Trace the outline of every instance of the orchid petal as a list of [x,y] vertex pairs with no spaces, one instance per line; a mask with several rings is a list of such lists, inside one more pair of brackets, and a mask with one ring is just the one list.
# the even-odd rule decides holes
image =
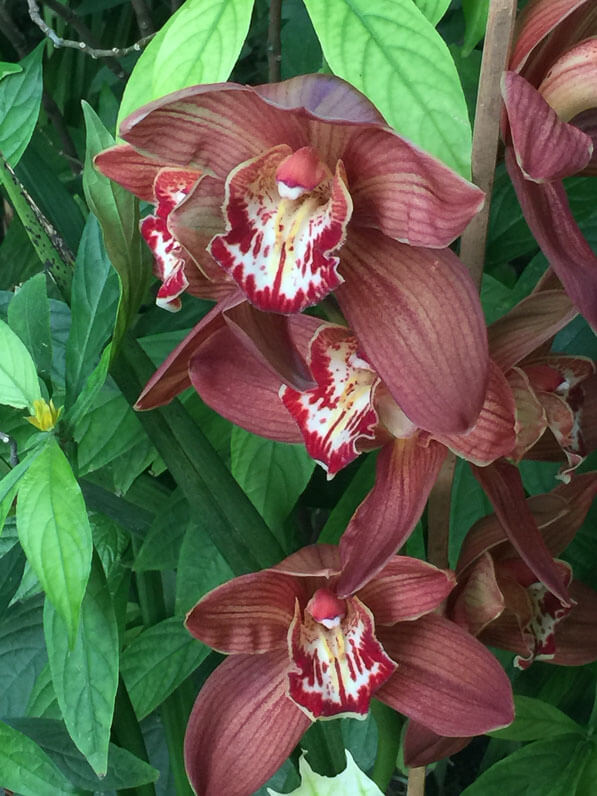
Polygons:
[[383,448],[378,456],[375,485],[353,515],[339,543],[343,569],[337,585],[338,596],[353,594],[376,575],[406,540],[420,517],[447,451],[445,447],[431,441],[428,447],[421,446],[415,436],[408,439],[396,440]]
[[341,568],[339,552],[337,545],[321,544],[314,544],[302,548],[295,552],[273,567],[270,570],[298,577],[324,577],[329,578],[339,574]]
[[214,796],[219,793],[228,796],[245,796],[259,789],[286,759],[310,724],[309,720],[287,695],[288,650],[282,650],[258,655],[235,655],[224,661],[208,679],[199,694],[188,722],[185,740],[185,759],[187,774],[197,796]]
[[503,460],[494,463],[485,468],[472,467],[473,472],[491,501],[498,517],[506,532],[510,541],[522,559],[530,568],[544,585],[565,604],[570,603],[566,587],[562,580],[561,575],[538,529],[534,518],[526,502],[520,474],[517,468]]
[[393,131],[370,127],[350,140],[341,156],[346,167],[354,209],[353,224],[377,229],[395,240],[415,246],[444,248],[460,235],[470,220],[480,209],[484,202],[483,192],[442,163]]
[[378,699],[439,734],[450,736],[474,736],[508,724],[514,719],[514,709],[510,683],[500,664],[484,647],[465,631],[442,617],[430,614],[417,620],[377,630],[386,651],[399,664],[396,673],[375,693]]
[[448,737],[439,735],[418,722],[409,720],[404,738],[404,762],[409,767],[421,767],[453,755],[465,748],[471,741],[470,737],[460,738]]
[[168,403],[181,392],[191,386],[191,382],[188,372],[189,364],[200,343],[224,325],[222,314],[226,309],[235,306],[244,299],[238,290],[224,298],[205,315],[201,320],[171,353],[157,370],[145,386],[135,405],[135,409],[148,410]]
[[527,223],[537,241],[570,297],[590,324],[597,327],[597,258],[589,246],[572,215],[563,186],[559,182],[539,184],[525,180],[510,149],[506,150],[506,165]]
[[[552,555],[556,556],[563,552],[572,541],[576,533],[582,524],[597,494],[597,472],[577,474],[570,483],[560,485],[549,495],[566,501],[565,507],[554,515],[554,519],[542,529],[542,534]],[[538,496],[544,498],[549,496]]]
[[541,183],[556,180],[579,172],[590,162],[593,150],[592,140],[579,129],[559,119],[556,112],[530,83],[514,72],[506,72],[502,81],[502,93],[508,118],[516,160],[526,179]]
[[252,355],[230,327],[226,326],[217,330],[195,350],[189,364],[190,381],[204,402],[225,418],[253,433],[282,442],[302,442],[303,438],[297,425],[279,398],[280,378],[270,367]]
[[502,371],[494,362],[490,362],[490,376],[486,398],[477,421],[471,430],[464,434],[440,435],[435,433],[434,438],[460,456],[476,464],[482,465],[489,463],[502,456],[510,456],[516,443],[515,424],[515,403],[512,391]]
[[489,553],[485,552],[476,561],[459,582],[457,590],[450,602],[450,619],[476,637],[489,623],[493,621],[503,612],[505,605],[504,598],[497,582],[493,559]]
[[570,586],[570,594],[577,604],[573,606],[569,614],[557,625],[555,643],[556,649],[552,662],[560,665],[581,666],[597,659],[597,593],[586,585],[578,581],[573,581]]
[[289,671],[289,697],[312,719],[344,715],[363,718],[368,713],[371,696],[394,672],[396,665],[386,653],[375,637],[373,615],[356,597],[350,597],[343,601],[336,600],[343,606],[343,613],[332,618],[325,624],[311,617],[308,604],[304,614],[297,601],[295,616],[288,635],[288,643],[291,659],[296,669]]
[[221,652],[230,653],[260,653],[287,647],[288,629],[294,616],[295,600],[304,597],[301,581],[278,572],[263,571],[238,577],[214,589],[202,598],[188,614],[185,624],[190,633],[204,643]]
[[511,452],[510,456],[515,461],[519,461],[537,442],[543,435],[547,427],[547,418],[543,405],[532,388],[527,375],[522,369],[512,368],[508,373],[508,380],[514,396],[516,407],[516,445]]
[[553,64],[538,90],[546,101],[555,111],[559,118],[567,122],[586,110],[597,108],[597,40],[591,37],[570,49]]
[[566,294],[561,290],[547,290],[534,293],[521,301],[504,316],[489,326],[488,331],[490,353],[493,360],[505,371],[526,357],[555,334],[575,317],[577,311]]
[[[160,161],[146,156],[138,152],[129,144],[120,144],[102,151],[94,157],[94,166],[105,176],[113,180],[141,199],[150,202],[155,202],[154,185],[155,178],[161,169],[170,165],[168,161]],[[196,177],[200,176],[198,171]]]
[[450,250],[432,250],[412,247],[397,243],[375,231],[359,229],[350,233],[342,252],[341,272],[347,281],[337,291],[338,300],[368,359],[408,418],[420,427],[433,433],[465,432],[476,422],[485,397],[488,377],[488,360],[485,325],[476,290],[465,267]]
[[440,605],[454,587],[456,582],[453,573],[439,569],[432,565],[414,558],[403,556],[395,556],[388,563],[373,579],[358,591],[357,596],[372,611],[377,626],[382,625],[392,625],[397,622],[416,619],[425,614],[429,613]]

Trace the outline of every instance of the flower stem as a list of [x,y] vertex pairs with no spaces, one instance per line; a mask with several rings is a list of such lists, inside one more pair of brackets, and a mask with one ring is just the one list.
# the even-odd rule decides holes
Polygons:
[[371,710],[378,729],[378,741],[377,754],[372,772],[370,776],[384,794],[385,793],[396,768],[396,762],[400,744],[402,721],[396,712],[386,705],[374,699],[371,704]]
[[423,796],[425,789],[425,774],[426,770],[425,767],[414,767],[409,769],[408,776],[407,796]]
[[491,194],[493,184],[499,137],[499,126],[502,103],[500,91],[500,81],[507,64],[517,4],[516,0],[491,0],[484,44],[475,116],[472,153],[472,181],[486,192],[486,200],[483,208],[472,220],[462,235],[460,247],[460,257],[469,269],[474,281],[480,288],[484,263]]

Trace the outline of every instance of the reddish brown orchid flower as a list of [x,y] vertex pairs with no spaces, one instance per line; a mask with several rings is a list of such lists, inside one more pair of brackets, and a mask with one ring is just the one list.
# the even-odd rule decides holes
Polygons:
[[[418,426],[448,433],[466,431],[475,423],[484,399],[488,376],[486,333],[477,294],[464,266],[447,246],[459,235],[482,203],[481,191],[390,129],[370,102],[346,82],[332,76],[310,75],[255,88],[231,84],[197,86],[175,93],[139,109],[124,121],[119,132],[131,148],[131,166],[123,166],[122,148],[109,149],[95,158],[99,170],[140,195],[139,185],[155,184],[155,165],[201,173],[186,197],[167,213],[167,230],[210,279],[219,271],[234,285],[218,310],[184,341],[156,374],[138,402],[144,409],[166,402],[189,383],[188,364],[207,328],[226,322],[218,316],[230,306],[248,300],[255,308],[252,326],[268,324],[257,313],[297,313],[334,292],[371,363],[402,408]],[[289,385],[300,386],[303,374],[286,373]],[[288,336],[278,333],[278,360]]]
[[597,259],[573,218],[561,179],[576,173],[596,174],[597,160],[594,145],[597,137],[597,8],[592,0],[531,0],[521,15],[509,70],[505,73],[502,89],[506,113],[502,132],[506,143],[506,164],[526,219],[538,243],[570,296],[593,327],[597,327]]
[[468,633],[447,620],[432,613],[453,588],[453,575],[416,559],[396,556],[379,574],[355,594],[342,594],[337,589],[341,570],[338,549],[329,545],[314,545],[298,551],[273,568],[237,578],[207,594],[189,613],[186,624],[193,636],[229,655],[201,689],[190,718],[185,739],[185,758],[189,778],[198,796],[248,796],[264,783],[285,760],[313,719],[337,716],[365,717],[373,695],[393,708],[447,735],[472,735],[509,724],[514,714],[510,683],[495,658]]

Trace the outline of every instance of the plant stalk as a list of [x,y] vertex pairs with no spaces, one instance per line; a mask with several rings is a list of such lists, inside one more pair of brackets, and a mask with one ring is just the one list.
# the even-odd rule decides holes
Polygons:
[[268,64],[268,79],[270,83],[280,81],[281,77],[281,8],[282,0],[270,0],[270,4],[268,34],[267,48]]

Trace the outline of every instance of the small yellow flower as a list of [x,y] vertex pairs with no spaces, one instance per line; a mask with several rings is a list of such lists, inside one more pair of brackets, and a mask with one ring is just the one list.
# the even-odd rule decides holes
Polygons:
[[56,409],[52,400],[48,403],[43,399],[38,399],[33,402],[34,413],[25,419],[41,431],[48,431],[54,428],[62,412],[62,407]]

